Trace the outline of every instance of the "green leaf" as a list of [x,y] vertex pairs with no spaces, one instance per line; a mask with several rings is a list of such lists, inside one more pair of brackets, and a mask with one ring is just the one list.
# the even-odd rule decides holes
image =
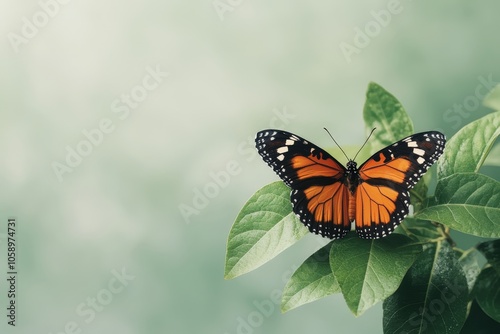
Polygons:
[[483,104],[487,107],[492,108],[490,109],[500,110],[500,84],[499,84],[493,88],[486,96],[484,99]]
[[383,326],[385,334],[418,333],[430,333],[449,334],[458,333],[466,319],[468,296],[468,288],[466,279],[462,269],[456,258],[452,248],[445,240],[436,243],[428,244],[428,248],[423,251],[406,275],[402,283],[396,292],[384,301],[383,307],[384,311]]
[[287,283],[283,292],[281,308],[282,312],[286,312],[292,309],[332,294],[340,292],[340,288],[331,270],[329,260],[329,254],[332,243],[331,242],[320,249],[303,262],[301,266],[296,270]]
[[474,248],[470,248],[469,250],[465,251],[460,250],[456,250],[459,256],[458,260],[461,265],[467,281],[469,292],[470,294],[473,289],[477,278],[481,271],[481,268],[479,262],[479,252]]
[[424,242],[435,241],[443,238],[442,228],[438,225],[427,220],[421,220],[409,217],[407,217],[395,231],[395,233],[399,233],[407,236],[418,242]]
[[469,315],[460,333],[461,334],[485,334],[500,333],[500,324],[485,314],[478,304],[474,301],[471,306]]
[[498,144],[494,146],[493,147],[486,158],[483,164],[483,165],[488,166],[500,167],[500,144]]
[[228,237],[224,279],[231,279],[255,269],[273,258],[281,252],[299,240],[308,233],[307,229],[296,217],[292,210],[290,200],[290,190],[279,180],[264,187],[255,193],[243,207],[231,229]]
[[484,312],[493,319],[500,323],[500,274],[493,267],[488,267],[483,269],[477,280],[474,290],[476,299],[478,303]]
[[358,316],[375,304],[391,295],[398,287],[405,274],[421,251],[421,245],[416,244],[409,238],[400,234],[394,234],[378,240],[366,240],[358,238],[354,233],[350,233],[343,239],[333,241],[330,253],[330,266],[339,284],[347,304],[353,313]]
[[481,174],[471,173],[459,173],[440,180],[436,187],[435,195],[436,201],[433,206],[430,206],[418,212],[415,216],[416,218],[430,220],[444,224],[453,229],[466,233],[478,236],[494,238],[500,236],[500,182]]
[[379,85],[375,83],[371,82],[368,86],[364,108],[363,115],[367,130],[370,131],[375,127],[377,128],[369,142],[372,152],[376,151],[405,137],[413,134],[413,124],[400,102],[391,94]]
[[478,246],[477,244],[477,249],[484,255],[490,265],[500,274],[500,239],[496,239],[496,240],[487,241],[479,244]]
[[461,129],[448,141],[443,155],[438,161],[438,180],[456,173],[473,172],[478,172],[480,168],[483,164],[492,146],[496,139],[500,134],[500,112],[494,112],[483,117],[467,125]]

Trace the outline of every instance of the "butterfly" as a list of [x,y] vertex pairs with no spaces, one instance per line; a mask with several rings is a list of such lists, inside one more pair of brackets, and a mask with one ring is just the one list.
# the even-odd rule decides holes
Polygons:
[[376,239],[390,235],[409,213],[409,192],[430,167],[434,164],[444,151],[446,139],[442,133],[435,131],[424,132],[411,135],[384,148],[374,154],[358,168],[355,160],[349,159],[345,167],[324,150],[297,135],[281,130],[268,129],[258,132],[255,139],[257,150],[264,160],[291,189],[291,201],[293,211],[310,232],[332,239],[343,238],[351,229],[351,223],[355,221],[355,228],[359,237],[366,239]]

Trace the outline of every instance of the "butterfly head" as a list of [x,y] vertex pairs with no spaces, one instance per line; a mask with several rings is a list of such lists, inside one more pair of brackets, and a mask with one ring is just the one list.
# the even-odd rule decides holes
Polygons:
[[346,165],[348,171],[356,171],[357,169],[357,163],[353,160],[349,160]]
[[373,128],[363,144],[360,148],[352,160],[346,154],[342,148],[336,141],[328,130],[328,129],[324,128],[324,129],[329,135],[342,152],[347,159],[348,161],[347,165],[347,170],[349,174],[353,175],[357,174],[358,170],[357,169],[357,163],[353,160],[355,160],[357,156],[366,144],[373,133],[376,129],[377,128]]

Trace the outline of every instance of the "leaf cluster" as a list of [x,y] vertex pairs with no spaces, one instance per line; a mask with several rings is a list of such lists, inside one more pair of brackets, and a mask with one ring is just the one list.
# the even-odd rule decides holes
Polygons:
[[[444,154],[437,163],[437,172],[432,168],[411,192],[411,200],[414,210],[413,216],[406,218],[398,229],[388,237],[376,240],[362,240],[352,232],[342,239],[332,241],[318,250],[303,262],[285,285],[282,296],[281,311],[286,312],[299,306],[336,293],[342,294],[350,310],[358,316],[377,303],[383,302],[383,333],[460,333],[462,329],[473,328],[478,329],[486,323],[485,318],[495,325],[500,325],[500,217],[500,182],[479,172],[485,161],[500,167],[499,158],[487,158],[500,132],[500,111],[495,111],[467,125],[448,140]],[[281,182],[274,182],[258,190],[242,208],[229,234],[225,266],[225,278],[230,279],[256,269],[310,233],[292,212],[289,189]],[[376,126],[377,130],[369,143],[371,150],[375,151],[414,133],[413,123],[399,101],[382,87],[370,82],[363,113],[367,133]],[[494,238],[467,250],[458,249],[450,236],[450,230],[485,238]],[[485,104],[491,106],[500,106],[499,94],[489,95]],[[434,194],[429,195],[430,181],[434,175],[436,182]]]

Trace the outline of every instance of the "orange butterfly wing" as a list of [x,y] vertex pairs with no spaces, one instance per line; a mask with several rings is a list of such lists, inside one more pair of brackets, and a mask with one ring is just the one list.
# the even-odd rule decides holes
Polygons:
[[268,164],[288,186],[292,188],[291,199],[294,212],[311,232],[333,239],[342,238],[350,229],[350,223],[348,215],[349,193],[346,183],[345,173],[346,169],[336,160],[324,150],[296,135],[281,130],[265,130],[258,133],[256,137],[256,146],[259,153]]
[[355,213],[356,231],[360,237],[370,239],[378,238],[388,235],[398,226],[408,213],[409,209],[409,190],[415,186],[418,181],[443,152],[446,140],[443,134],[434,131],[415,134],[399,141],[377,152],[359,168],[359,182],[355,194]]

